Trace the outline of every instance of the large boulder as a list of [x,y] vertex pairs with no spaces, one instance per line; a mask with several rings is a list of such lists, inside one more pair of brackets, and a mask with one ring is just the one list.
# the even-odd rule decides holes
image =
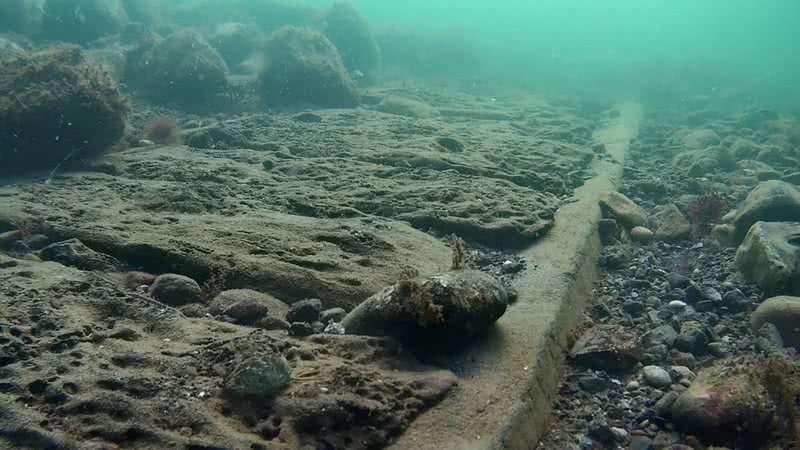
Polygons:
[[[723,360],[700,372],[694,382],[676,399],[671,408],[672,422],[683,432],[696,434],[707,444],[717,444],[725,442],[737,442],[736,448],[762,448],[780,428],[786,425],[795,425],[786,423],[786,411],[793,411],[797,385],[797,361],[792,359],[776,356],[770,358],[752,357],[742,357]],[[787,397],[791,403],[786,405]],[[769,407],[770,403],[778,407]]]
[[163,39],[155,37],[127,54],[126,81],[130,86],[140,89],[144,94],[157,98],[162,102],[186,108],[203,110],[214,109],[214,104],[227,89],[227,65],[218,52],[197,33],[189,31],[179,31]]
[[627,227],[632,228],[638,226],[646,226],[648,222],[648,215],[645,209],[636,204],[626,196],[621,193],[613,191],[604,193],[600,199],[600,206],[601,210],[605,216],[615,218]]
[[483,331],[503,315],[507,307],[508,297],[506,290],[496,279],[482,272],[469,270],[448,272],[425,278],[406,277],[397,284],[386,288],[364,301],[348,314],[341,322],[348,334],[380,336],[390,336],[420,348],[428,350],[435,349],[450,350],[462,345],[475,335]]
[[762,290],[769,295],[789,294],[800,295],[800,223],[790,222],[758,222],[751,227],[744,240],[737,250],[735,260],[736,265],[746,279],[757,283]]
[[45,36],[51,39],[77,43],[87,43],[101,37],[117,33],[128,20],[126,12],[121,0],[46,0],[43,5],[42,28]]
[[800,221],[800,192],[791,184],[778,180],[771,180],[759,184],[745,199],[736,210],[737,212],[733,220],[733,224],[736,228],[736,241],[741,242],[750,229],[752,225],[759,221],[770,222],[793,221]]
[[104,151],[119,140],[123,135],[128,107],[126,100],[121,95],[115,82],[98,66],[87,62],[79,47],[67,46],[43,52],[21,55],[1,61],[0,82],[0,175],[19,174],[23,171],[33,169],[53,169],[65,161],[71,161]]
[[341,56],[345,67],[352,73],[361,73],[367,76],[373,75],[380,61],[380,55],[378,47],[369,26],[363,18],[350,3],[342,2],[336,2],[324,14],[323,34],[335,45]]
[[751,323],[753,331],[757,333],[765,324],[772,324],[777,328],[785,345],[793,347],[800,351],[800,297],[788,296],[776,296],[766,300],[758,306],[751,316]]
[[358,95],[355,85],[346,70],[335,46],[323,35],[313,30],[304,28],[286,27],[277,31],[270,36],[265,45],[265,54],[267,61],[267,67],[259,76],[259,84],[262,97],[267,105],[276,106],[355,107],[358,102]]

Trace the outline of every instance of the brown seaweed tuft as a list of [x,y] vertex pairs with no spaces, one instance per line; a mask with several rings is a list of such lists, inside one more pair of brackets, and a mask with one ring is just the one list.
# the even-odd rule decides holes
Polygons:
[[406,270],[401,273],[400,280],[398,286],[400,294],[406,298],[406,306],[416,318],[419,325],[423,327],[442,324],[444,321],[443,310],[442,306],[435,304],[433,300],[433,294],[430,287],[430,282],[421,282],[418,277],[418,273],[413,270]]

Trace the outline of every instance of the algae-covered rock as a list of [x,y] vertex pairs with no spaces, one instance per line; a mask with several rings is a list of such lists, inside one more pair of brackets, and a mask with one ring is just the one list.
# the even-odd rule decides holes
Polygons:
[[199,34],[189,31],[179,31],[163,39],[155,37],[127,54],[126,83],[141,90],[144,94],[157,98],[163,102],[193,109],[209,109],[227,89],[228,85],[226,77],[227,65],[218,52],[204,39]]
[[272,399],[289,386],[291,379],[291,369],[286,359],[279,355],[274,355],[265,357],[257,357],[244,361],[231,372],[226,379],[223,393],[229,398],[236,400],[246,400],[255,401]]
[[345,317],[341,323],[349,334],[380,336],[390,336],[427,349],[436,348],[448,350],[464,344],[472,337],[483,331],[503,315],[507,307],[508,299],[506,290],[494,277],[478,271],[453,271],[424,278],[408,278],[377,293],[360,304]]
[[153,297],[161,302],[171,306],[178,306],[191,303],[198,303],[202,301],[202,289],[196,281],[188,277],[177,274],[164,274],[157,277],[150,288],[150,292]]
[[0,175],[18,174],[31,169],[53,169],[65,160],[74,161],[103,151],[118,141],[123,135],[128,107],[115,82],[98,66],[87,62],[79,47],[65,46],[42,52],[13,56],[0,62],[0,171]]
[[337,49],[325,36],[311,29],[290,27],[285,27],[272,34],[265,43],[265,55],[267,59],[267,68],[259,76],[260,93],[266,104],[273,106],[292,106],[309,105],[321,107],[355,107],[358,102],[358,95],[355,85],[345,69]]
[[335,2],[324,14],[323,34],[335,45],[341,56],[344,66],[351,72],[359,72],[367,76],[373,75],[380,61],[380,52],[369,26],[364,19],[350,3],[342,2]]
[[600,206],[605,216],[611,216],[617,219],[627,227],[632,228],[638,226],[646,226],[648,221],[648,216],[646,211],[623,194],[618,192],[606,192],[601,197],[600,202]]
[[774,325],[777,329],[783,341],[788,346],[792,346],[800,351],[800,297],[788,296],[776,296],[766,300],[758,306],[751,316],[751,324],[754,332],[757,332],[767,323]]
[[[281,319],[285,319],[289,306],[283,302],[275,298],[270,295],[249,289],[233,289],[223,291],[216,295],[209,305],[211,314],[216,315],[227,314],[234,310],[241,310],[243,306],[248,305],[247,309],[254,310],[258,310],[265,309],[267,314],[271,317]],[[236,320],[237,317],[230,316]]]
[[786,433],[797,425],[792,422],[795,408],[794,399],[797,394],[800,371],[796,359],[785,355],[773,355],[768,357],[748,356],[725,359],[699,372],[696,379],[674,402],[671,409],[672,421],[680,431],[698,435],[705,444],[736,442],[736,448],[778,448],[764,444],[792,439],[794,435]]
[[793,221],[800,221],[800,192],[791,184],[777,180],[772,180],[761,183],[751,192],[747,196],[737,209],[733,222],[736,228],[737,243],[742,241],[752,225],[759,221],[770,222]]
[[763,291],[769,295],[788,294],[800,295],[800,223],[788,222],[759,222],[751,227],[744,240],[737,250],[735,260],[736,266],[747,280],[756,282]]

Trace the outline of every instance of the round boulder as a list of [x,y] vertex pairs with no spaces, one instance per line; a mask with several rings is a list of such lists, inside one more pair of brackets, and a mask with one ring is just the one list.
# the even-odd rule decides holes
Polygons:
[[349,334],[395,337],[414,346],[428,350],[451,350],[463,344],[470,338],[485,330],[505,313],[508,302],[507,290],[494,278],[482,272],[469,270],[448,272],[426,278],[404,278],[400,282],[377,293],[360,304],[343,319],[341,324]]
[[369,25],[350,3],[342,2],[335,2],[326,12],[323,18],[323,33],[338,49],[345,67],[352,73],[360,73],[366,76],[373,75],[379,63],[380,57],[378,46],[371,32]]
[[240,364],[230,373],[226,379],[223,392],[226,397],[237,400],[247,400],[252,401],[269,400],[275,397],[291,383],[291,370],[287,360],[278,354],[266,357],[247,360]]
[[337,49],[325,36],[314,30],[305,28],[285,27],[272,34],[265,44],[266,68],[259,76],[259,84],[262,97],[267,105],[290,107],[304,106],[331,107],[355,107],[358,103],[358,95],[355,85],[345,69]]
[[154,37],[127,54],[126,83],[163,102],[191,109],[198,109],[202,110],[212,108],[214,101],[226,92],[228,86],[227,77],[227,65],[218,52],[197,33],[189,31],[179,31],[163,39]]
[[751,316],[751,324],[754,332],[758,332],[764,324],[769,323],[773,324],[778,330],[785,344],[800,350],[800,297],[788,296],[776,296],[766,300],[758,306]]
[[157,300],[165,304],[172,306],[179,306],[191,303],[199,303],[203,301],[202,289],[196,281],[186,276],[175,274],[164,274],[157,277],[150,287],[150,294]]
[[0,127],[0,175],[16,174],[33,169],[53,169],[66,160],[73,161],[105,150],[119,140],[123,135],[128,107],[115,82],[98,66],[88,62],[79,47],[65,46],[42,52],[19,55],[0,61]]

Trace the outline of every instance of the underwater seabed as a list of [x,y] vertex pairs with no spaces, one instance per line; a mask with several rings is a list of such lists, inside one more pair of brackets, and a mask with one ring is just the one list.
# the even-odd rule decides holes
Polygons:
[[[197,0],[177,2],[74,0],[8,0],[0,7],[0,126],[0,447],[43,449],[533,449],[661,449],[680,450],[797,448],[800,326],[800,130],[796,113],[752,107],[761,91],[727,80],[723,66],[625,60],[641,70],[635,83],[628,66],[598,67],[618,52],[592,53],[594,60],[566,60],[548,48],[549,59],[522,59],[522,73],[494,80],[469,32],[372,28],[352,5],[338,2],[317,7],[290,2]],[[587,9],[592,41],[616,28]],[[556,20],[557,29],[532,27],[551,39],[570,29]],[[718,37],[709,35],[692,53],[716,45]],[[570,95],[534,95],[556,85]],[[511,78],[538,89],[505,88]],[[581,95],[591,86],[607,96]]]

